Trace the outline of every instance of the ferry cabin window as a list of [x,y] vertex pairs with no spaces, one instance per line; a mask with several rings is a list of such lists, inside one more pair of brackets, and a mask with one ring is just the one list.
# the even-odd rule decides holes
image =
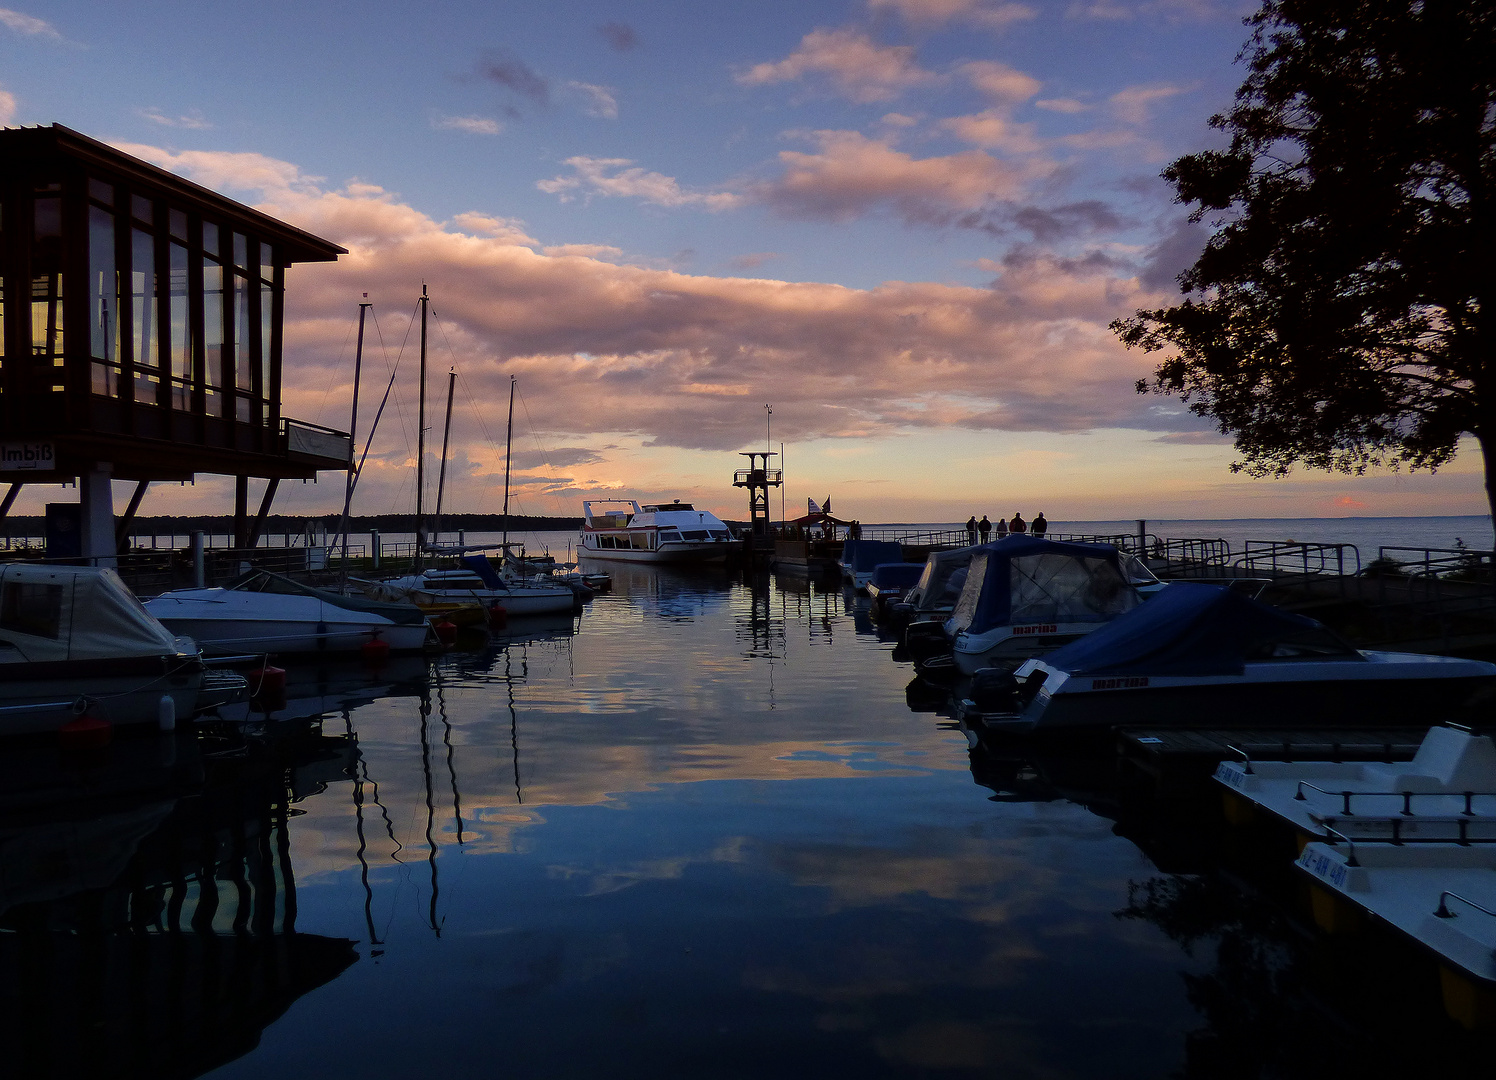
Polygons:
[[659,539],[661,543],[672,542],[679,542],[682,538],[681,534],[675,530],[665,530],[660,533]]
[[648,534],[642,534],[636,533],[629,538],[631,542],[631,548],[639,550],[647,550],[650,546]]
[[58,640],[60,629],[64,587],[58,584],[7,582],[0,594],[0,629],[35,636]]
[[[187,247],[174,238],[169,245],[167,293],[168,370],[170,379],[170,403],[173,408],[187,410],[191,409],[192,389],[192,348],[189,299],[189,259]],[[173,219],[179,213],[172,210]]]

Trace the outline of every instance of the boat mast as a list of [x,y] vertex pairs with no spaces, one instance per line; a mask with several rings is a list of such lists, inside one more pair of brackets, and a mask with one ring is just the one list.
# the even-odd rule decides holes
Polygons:
[[433,533],[434,542],[439,542],[441,531],[441,520],[445,478],[452,416],[453,396],[456,375],[454,367],[449,372],[449,383],[446,408],[444,432]]
[[420,342],[417,477],[416,493],[414,573],[420,574],[422,562],[421,556],[424,542],[423,497],[424,471],[424,450],[427,368],[427,311],[429,300],[424,280],[419,302],[421,313]]
[[510,465],[512,442],[513,409],[516,377],[511,374],[511,390],[509,399],[508,418],[506,434],[506,455],[504,497],[502,527],[502,557],[507,561],[508,540],[507,542],[510,487]]
[[367,310],[371,305],[367,300],[368,293],[364,293],[365,300],[359,304],[359,318],[355,360],[354,384],[350,425],[350,457],[345,486],[345,501],[340,523],[341,543],[341,563],[342,579],[346,584],[348,557],[348,533],[347,528],[357,471],[354,466],[353,455],[356,439],[362,353]]

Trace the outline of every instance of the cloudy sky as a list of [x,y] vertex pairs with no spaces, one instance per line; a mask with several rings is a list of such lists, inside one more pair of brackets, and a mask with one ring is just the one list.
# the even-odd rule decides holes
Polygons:
[[[513,469],[520,512],[577,514],[583,497],[682,497],[740,518],[746,510],[729,481],[741,450],[761,448],[785,443],[788,508],[831,494],[838,512],[866,520],[942,520],[1044,509],[1053,520],[1463,513],[1485,510],[1475,454],[1436,475],[1347,478],[1301,472],[1276,482],[1230,475],[1231,445],[1174,401],[1132,391],[1153,362],[1122,350],[1105,327],[1114,317],[1175,298],[1174,278],[1202,243],[1157,173],[1174,157],[1217,141],[1205,123],[1239,84],[1244,7],[1233,0],[768,0],[734,5],[578,0],[434,4],[56,2],[0,10],[0,123],[67,125],[282,217],[350,249],[336,265],[302,265],[288,272],[287,414],[346,428],[352,388],[352,333],[363,292],[376,305],[364,422],[397,361],[397,395],[375,441],[356,510],[407,511],[413,503],[416,355],[407,331],[423,280],[432,295],[431,393],[440,400],[450,366],[459,372],[448,505],[477,513],[501,508],[507,382],[518,377]],[[194,488],[159,489],[141,512],[226,511],[225,484],[205,479]],[[317,512],[340,504],[341,482],[284,487],[276,509]],[[16,512],[35,511],[55,493],[32,493]]]

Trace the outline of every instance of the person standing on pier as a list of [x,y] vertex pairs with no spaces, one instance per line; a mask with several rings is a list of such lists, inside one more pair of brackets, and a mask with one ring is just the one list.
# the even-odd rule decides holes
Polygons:
[[1010,534],[1024,534],[1027,530],[1027,526],[1019,513],[1015,513],[1008,526]]
[[973,514],[966,524],[966,529],[968,536],[968,541],[971,546],[977,544],[977,521]]
[[1047,532],[1047,521],[1042,511],[1033,519],[1031,530],[1032,535],[1039,536],[1044,536]]
[[988,542],[991,529],[991,523],[985,513],[977,526],[980,542],[984,544]]
[[997,540],[1005,539],[1008,534],[1008,523],[1006,519],[999,517],[995,527],[996,531]]

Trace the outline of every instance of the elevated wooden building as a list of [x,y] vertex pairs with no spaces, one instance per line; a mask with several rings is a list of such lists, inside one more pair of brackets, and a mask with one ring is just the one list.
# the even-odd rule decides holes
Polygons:
[[79,480],[84,556],[101,557],[116,552],[110,480],[137,481],[131,513],[151,480],[191,480],[198,472],[238,477],[236,511],[241,539],[252,540],[245,510],[249,477],[269,479],[262,517],[278,481],[348,468],[352,448],[348,434],[286,418],[281,410],[285,270],[296,262],[333,261],[346,250],[59,125],[0,131],[0,481],[12,484],[0,512],[7,511],[21,483]]

